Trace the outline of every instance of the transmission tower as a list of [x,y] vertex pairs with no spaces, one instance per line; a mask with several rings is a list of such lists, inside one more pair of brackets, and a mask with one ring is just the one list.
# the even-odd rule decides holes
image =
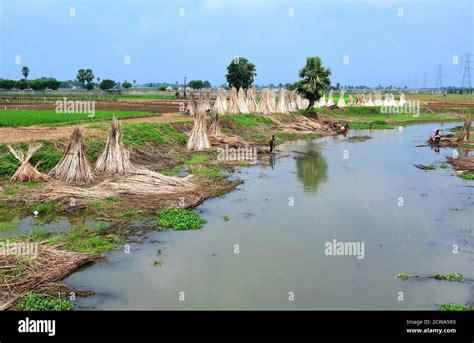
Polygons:
[[442,87],[442,65],[437,65],[436,72],[436,76],[435,89],[441,89]]
[[471,55],[472,54],[468,53],[465,55],[464,62],[464,66],[463,75],[462,79],[461,88],[465,88],[465,87],[470,89],[471,87],[471,79],[470,72],[472,68],[471,67],[471,63],[472,63],[471,59]]
[[425,72],[423,72],[423,77],[421,89],[427,89],[427,73]]

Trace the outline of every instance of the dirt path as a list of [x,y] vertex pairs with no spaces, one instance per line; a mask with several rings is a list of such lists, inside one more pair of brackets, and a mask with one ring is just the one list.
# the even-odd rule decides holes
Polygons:
[[[83,134],[90,136],[105,136],[107,132],[97,129],[87,128],[90,124],[107,123],[110,121],[94,121],[92,122],[86,122],[78,124],[65,124],[65,126],[53,127],[34,126],[22,127],[0,127],[0,143],[16,143],[43,140],[54,140],[69,137],[71,134],[74,127],[79,126],[83,128]],[[188,121],[192,118],[181,115],[178,113],[166,113],[159,116],[137,118],[121,119],[122,122],[147,122],[160,123]]]

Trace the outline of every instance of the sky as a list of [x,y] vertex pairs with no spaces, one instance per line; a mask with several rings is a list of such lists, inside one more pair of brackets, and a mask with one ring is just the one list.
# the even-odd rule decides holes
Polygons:
[[[0,0],[0,78],[20,79],[22,66],[29,66],[31,79],[44,76],[64,80],[74,79],[79,68],[92,68],[96,77],[122,81],[183,83],[183,78],[208,80],[216,87],[224,83],[227,65],[237,56],[246,58],[256,65],[257,73],[255,83],[261,85],[292,82],[298,80],[298,70],[303,67],[307,56],[319,56],[332,72],[331,83],[345,85],[386,85],[420,87],[424,82],[427,87],[435,87],[437,65],[441,65],[443,85],[461,86],[463,54],[474,52],[474,0],[201,0]],[[474,55],[471,65],[474,69]]]

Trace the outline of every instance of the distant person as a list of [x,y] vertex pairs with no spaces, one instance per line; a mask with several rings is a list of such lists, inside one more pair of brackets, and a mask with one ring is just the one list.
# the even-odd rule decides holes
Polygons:
[[273,151],[275,147],[276,143],[275,135],[272,135],[271,140],[270,138],[269,144],[270,152],[274,152]]
[[441,138],[440,129],[436,129],[434,132],[434,134],[431,138],[430,136],[429,142],[433,144],[438,144],[440,142]]

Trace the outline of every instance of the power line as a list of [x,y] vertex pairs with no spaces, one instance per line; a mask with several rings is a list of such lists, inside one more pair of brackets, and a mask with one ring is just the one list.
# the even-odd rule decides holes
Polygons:
[[461,88],[465,88],[467,86],[470,90],[471,86],[471,77],[470,72],[472,68],[470,66],[472,62],[471,59],[471,54],[466,52],[464,62],[464,67],[462,79]]
[[436,76],[435,89],[441,89],[442,87],[442,65],[438,64],[437,67],[436,72]]
[[427,75],[426,71],[424,72],[423,73],[423,79],[421,89],[427,89]]

